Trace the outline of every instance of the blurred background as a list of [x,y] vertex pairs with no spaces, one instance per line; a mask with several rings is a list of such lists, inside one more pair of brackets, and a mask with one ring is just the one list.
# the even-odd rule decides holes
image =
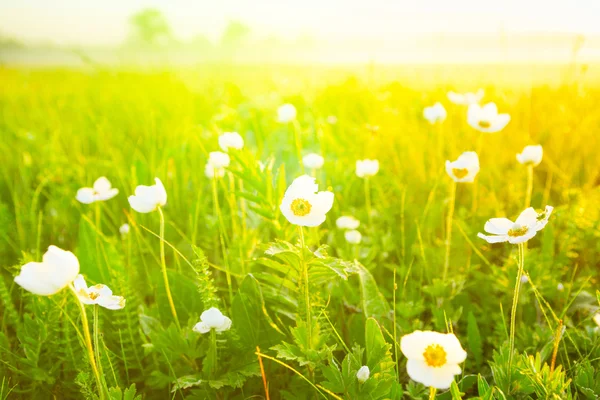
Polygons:
[[505,1],[458,0],[429,0],[425,2],[381,0],[362,1],[352,0],[311,0],[299,1],[279,0],[161,1],[141,0],[92,2],[76,0],[3,0],[0,4],[0,62],[4,65],[51,66],[83,66],[89,63],[143,67],[233,63],[267,65],[344,65],[349,66],[409,64],[422,65],[459,64],[505,64],[527,65],[572,64],[576,60],[587,65],[600,60],[600,2],[596,0],[555,1],[551,0]]

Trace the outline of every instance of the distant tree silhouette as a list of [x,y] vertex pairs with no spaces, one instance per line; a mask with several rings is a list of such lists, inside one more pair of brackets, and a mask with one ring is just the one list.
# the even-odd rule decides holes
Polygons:
[[135,42],[154,46],[169,43],[173,38],[171,28],[166,18],[160,10],[156,9],[145,9],[135,14],[130,17],[130,22],[132,30],[132,37]]

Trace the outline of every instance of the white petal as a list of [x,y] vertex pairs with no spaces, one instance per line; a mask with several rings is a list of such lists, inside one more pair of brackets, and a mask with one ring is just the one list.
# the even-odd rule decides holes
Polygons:
[[95,200],[95,194],[94,189],[90,188],[82,188],[77,191],[76,198],[80,203],[85,204],[90,204],[94,202]]
[[129,205],[136,211],[142,213],[147,213],[151,212],[155,210],[157,206],[155,202],[149,202],[144,198],[140,196],[135,196],[133,195],[128,197]]
[[516,244],[523,243],[534,237],[536,235],[537,231],[534,226],[530,227],[525,235],[514,237],[508,236],[508,242],[512,244]]
[[535,225],[537,221],[537,212],[531,207],[529,207],[521,213],[515,222],[517,225],[530,227]]
[[121,296],[108,295],[110,296],[100,296],[97,300],[97,304],[105,308],[112,310],[116,310],[123,309],[126,304],[126,300]]
[[433,387],[439,389],[447,389],[451,386],[454,376],[457,372],[460,373],[460,368],[455,364],[448,364],[442,367],[430,367],[423,361],[409,359],[407,363],[407,372],[411,379],[426,386]]
[[334,200],[334,196],[333,192],[327,191],[321,191],[314,196],[314,200],[315,204],[313,206],[319,214],[325,214],[330,211],[333,205]]
[[97,200],[101,201],[105,201],[110,199],[118,195],[119,191],[118,189],[114,188],[108,191],[104,192],[99,192],[96,196]]
[[76,278],[73,283],[74,289],[78,292],[81,290],[83,290],[87,292],[87,285],[84,277],[82,276],[84,275],[79,274]]
[[164,186],[162,182],[159,178],[155,178],[156,190],[156,201],[158,205],[162,206],[166,205],[167,201],[167,194]]
[[481,233],[478,233],[478,237],[485,240],[489,243],[499,243],[508,241],[509,239],[508,235],[489,236]]
[[93,185],[93,189],[98,193],[108,192],[111,188],[112,187],[110,181],[105,177],[100,177],[95,181]]
[[492,218],[485,223],[484,230],[489,233],[497,235],[506,235],[511,228],[513,227],[514,223],[506,218]]
[[198,323],[193,327],[193,331],[197,332],[202,334],[207,333],[212,329],[202,321]]
[[36,295],[48,296],[56,293],[63,288],[55,285],[49,278],[49,274],[47,266],[42,263],[35,262],[31,262],[22,266],[19,274],[14,279],[15,282],[24,289]]
[[229,330],[231,327],[232,323],[231,319],[225,316],[223,316],[221,323],[217,326],[215,328],[217,332],[221,332]]

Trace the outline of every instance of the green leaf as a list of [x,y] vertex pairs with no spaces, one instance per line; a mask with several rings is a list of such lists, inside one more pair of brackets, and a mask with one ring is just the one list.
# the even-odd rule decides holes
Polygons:
[[467,319],[467,340],[468,344],[469,352],[473,357],[477,366],[480,366],[483,362],[483,345],[478,325],[477,320],[472,312],[469,312]]
[[371,273],[363,266],[356,261],[355,266],[359,277],[361,293],[361,299],[363,312],[366,317],[376,317],[387,316],[390,311],[389,305],[379,290],[376,282]]

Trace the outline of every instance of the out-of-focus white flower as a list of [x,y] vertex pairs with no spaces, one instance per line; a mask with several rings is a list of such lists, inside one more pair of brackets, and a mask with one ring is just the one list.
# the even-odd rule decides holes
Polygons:
[[287,103],[280,106],[277,111],[278,117],[278,121],[281,123],[287,123],[293,121],[296,117],[297,113],[296,109],[293,104]]
[[148,213],[154,211],[159,207],[163,207],[167,202],[167,194],[163,184],[159,178],[155,178],[155,185],[150,186],[140,185],[136,187],[134,195],[129,196],[128,200],[132,208],[136,211],[142,213]]
[[239,133],[235,132],[226,132],[221,134],[218,139],[219,145],[223,151],[227,152],[231,148],[238,150],[242,149],[244,146],[244,141],[242,137]]
[[42,262],[30,262],[22,266],[19,274],[14,278],[15,282],[26,290],[36,295],[49,296],[55,294],[74,281],[79,273],[80,268],[78,259],[72,252],[63,250],[55,246],[51,245],[43,256]]
[[514,244],[522,243],[527,241],[536,235],[546,224],[552,209],[550,206],[550,211],[545,211],[539,215],[531,206],[521,213],[515,222],[505,218],[493,218],[487,221],[484,227],[485,231],[493,235],[491,236],[478,233],[478,237],[483,239],[490,243],[508,242]]
[[475,104],[479,103],[482,99],[484,95],[484,89],[479,89],[476,93],[468,92],[463,94],[454,92],[455,91],[449,91],[447,94],[448,99],[454,104],[465,105]]
[[303,157],[303,163],[306,168],[313,169],[321,169],[324,164],[324,158],[320,155],[315,153],[311,153],[306,155]]
[[327,212],[333,207],[334,195],[331,191],[318,191],[318,186],[315,182],[315,178],[311,177],[306,174],[295,179],[287,189],[280,205],[280,210],[289,222],[296,225],[313,227],[319,225],[325,221]]
[[84,278],[81,274],[76,277],[74,284],[74,289],[79,299],[83,304],[90,305],[98,305],[111,310],[118,310],[125,307],[126,301],[124,297],[113,295],[112,290],[107,286],[102,284],[98,284],[91,287],[88,287]]
[[361,178],[373,176],[377,174],[379,170],[379,160],[364,159],[366,160],[356,160],[356,175]]
[[597,312],[593,317],[593,321],[595,322],[598,327],[600,327],[600,312]]
[[193,328],[194,331],[202,334],[210,332],[213,328],[217,332],[221,332],[229,330],[231,327],[232,323],[231,319],[223,315],[221,311],[214,307],[210,308],[202,313],[200,318],[200,322],[196,324]]
[[329,124],[333,125],[337,124],[338,120],[337,116],[331,115],[326,118],[328,119],[326,119]]
[[94,182],[93,187],[85,187],[78,190],[76,195],[76,199],[80,202],[84,204],[90,204],[99,201],[105,201],[110,199],[116,196],[119,192],[119,190],[115,188],[112,188],[110,181],[105,177],[100,177]]
[[469,125],[480,132],[491,133],[498,132],[505,128],[511,119],[510,115],[505,113],[499,114],[495,103],[489,103],[481,107],[479,104],[473,104],[469,105],[467,116],[467,121]]
[[516,155],[516,158],[518,162],[524,165],[529,165],[536,166],[540,164],[542,160],[543,154],[543,149],[541,145],[529,145],[524,148],[522,152]]
[[341,229],[347,229],[351,230],[356,229],[360,226],[360,221],[354,217],[352,216],[340,216],[336,221],[336,226]]
[[432,331],[416,331],[402,337],[400,345],[402,353],[407,357],[407,372],[411,379],[426,386],[433,387],[439,389],[448,389],[453,381],[455,376],[461,373],[460,363],[465,361],[467,354],[456,337],[453,333],[445,334]]
[[209,178],[222,178],[225,174],[225,168],[229,167],[230,163],[230,158],[228,154],[219,151],[209,152],[209,158],[205,167],[205,175]]
[[130,230],[130,226],[126,223],[122,225],[121,225],[119,229],[119,231],[122,236],[125,236],[129,234]]
[[432,124],[439,122],[443,122],[447,116],[447,112],[443,106],[440,102],[436,102],[433,106],[425,107],[423,112],[424,118],[428,120]]
[[347,230],[344,234],[344,236],[347,242],[351,244],[360,244],[360,243],[362,239],[362,234],[357,230]]
[[369,379],[370,374],[370,370],[368,366],[364,365],[358,370],[358,371],[356,375],[357,380],[361,383],[363,383],[367,380]]
[[558,291],[564,291],[564,287],[563,283],[558,283],[557,288]]
[[477,155],[475,152],[469,151],[461,154],[456,161],[451,162],[447,160],[445,165],[447,174],[456,182],[473,182],[480,169],[479,160]]
[[522,275],[521,278],[521,283],[525,283],[529,282],[529,279],[527,275]]

